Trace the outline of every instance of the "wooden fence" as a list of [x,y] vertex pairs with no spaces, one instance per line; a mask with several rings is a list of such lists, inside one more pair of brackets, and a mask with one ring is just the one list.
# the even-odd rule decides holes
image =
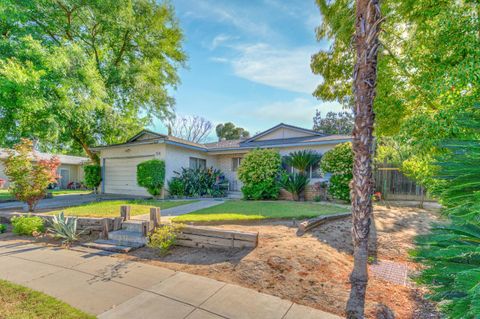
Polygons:
[[387,165],[376,166],[374,173],[375,183],[375,192],[381,192],[383,197],[388,200],[410,200],[419,201],[432,199],[425,188],[417,184],[402,173],[398,168]]

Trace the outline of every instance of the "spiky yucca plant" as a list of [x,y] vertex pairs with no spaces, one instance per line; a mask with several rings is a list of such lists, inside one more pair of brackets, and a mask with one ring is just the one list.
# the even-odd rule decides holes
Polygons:
[[58,214],[53,216],[50,227],[47,229],[57,238],[61,238],[64,244],[70,244],[78,240],[80,235],[84,232],[77,232],[77,217],[66,217],[62,211]]
[[292,152],[287,156],[283,158],[286,164],[298,170],[300,174],[306,175],[310,167],[317,167],[321,159],[321,155],[313,151],[309,150],[302,150],[298,151]]

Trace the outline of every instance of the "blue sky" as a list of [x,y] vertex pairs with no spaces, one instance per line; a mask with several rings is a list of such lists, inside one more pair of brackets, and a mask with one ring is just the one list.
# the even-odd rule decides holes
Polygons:
[[[329,44],[316,41],[314,29],[320,24],[320,13],[313,0],[171,0],[185,35],[184,48],[188,56],[188,67],[180,71],[181,84],[173,94],[176,100],[176,113],[180,115],[200,115],[216,124],[230,121],[249,130],[251,134],[267,129],[281,122],[311,128],[312,118],[317,108],[323,112],[341,110],[341,106],[336,103],[319,101],[311,95],[321,78],[312,74],[309,67],[311,55]],[[152,128],[161,132],[165,132],[163,125],[157,120]],[[213,131],[211,139],[216,139]]]

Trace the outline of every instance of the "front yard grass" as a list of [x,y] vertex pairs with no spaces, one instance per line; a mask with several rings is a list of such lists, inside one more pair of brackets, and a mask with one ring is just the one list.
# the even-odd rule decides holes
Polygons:
[[0,189],[0,201],[4,200],[8,200],[13,198],[12,197],[10,193],[9,193],[7,189]]
[[[61,190],[48,190],[49,193],[52,193],[54,197],[59,196],[66,195],[70,195],[74,194],[78,195],[83,194],[89,194],[93,192],[90,190],[71,190],[63,189]],[[14,197],[9,193],[8,189],[0,189],[0,202],[2,201],[14,199]]]
[[181,201],[169,201],[147,200],[115,200],[109,201],[96,202],[70,207],[60,210],[49,212],[49,214],[56,214],[63,211],[65,215],[83,217],[120,217],[120,206],[125,205],[131,206],[131,216],[138,215],[149,214],[150,208],[153,207],[160,207],[161,209],[165,209],[196,202],[191,200]]
[[73,307],[54,298],[37,291],[2,280],[0,280],[0,318],[10,318],[14,319],[33,318],[84,319],[92,319],[96,317],[87,314]]
[[316,217],[322,215],[348,212],[350,209],[335,205],[307,202],[275,201],[254,201],[230,200],[222,204],[208,208],[203,209],[187,214],[179,216],[173,218],[172,221],[177,222],[199,222],[222,221],[251,220],[274,219],[300,219]]
[[74,195],[89,194],[93,192],[90,190],[82,190],[64,189],[60,189],[58,190],[49,190],[48,192],[53,194],[54,198],[56,196],[69,195],[76,194]]

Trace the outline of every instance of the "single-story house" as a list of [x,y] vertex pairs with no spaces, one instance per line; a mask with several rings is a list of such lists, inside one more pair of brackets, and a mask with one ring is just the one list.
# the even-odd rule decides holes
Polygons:
[[[101,189],[103,193],[122,194],[148,196],[146,190],[138,185],[136,179],[136,168],[139,163],[151,159],[160,159],[165,161],[166,169],[166,181],[170,180],[182,168],[213,167],[219,169],[224,173],[230,184],[230,191],[239,191],[242,185],[237,176],[237,170],[244,155],[252,149],[261,148],[277,149],[281,155],[287,155],[292,151],[308,149],[322,154],[340,143],[351,141],[351,136],[341,135],[328,135],[315,131],[281,123],[250,138],[238,140],[224,140],[212,143],[201,144],[188,141],[172,136],[144,130],[134,136],[124,143],[97,147],[91,149],[99,154],[102,168],[102,184]],[[321,178],[319,172],[311,169],[310,174],[312,184]]]
[[[83,166],[90,161],[88,158],[84,157],[65,155],[58,155],[46,153],[38,152],[34,153],[41,159],[49,159],[54,156],[58,157],[61,163],[57,171],[57,172],[60,177],[58,180],[58,187],[61,189],[67,189],[69,184],[73,183],[77,183],[83,182],[84,176]],[[3,162],[7,157],[8,155],[5,149],[0,149],[0,179],[7,180],[3,188],[7,188],[9,183],[8,177],[5,175]]]

